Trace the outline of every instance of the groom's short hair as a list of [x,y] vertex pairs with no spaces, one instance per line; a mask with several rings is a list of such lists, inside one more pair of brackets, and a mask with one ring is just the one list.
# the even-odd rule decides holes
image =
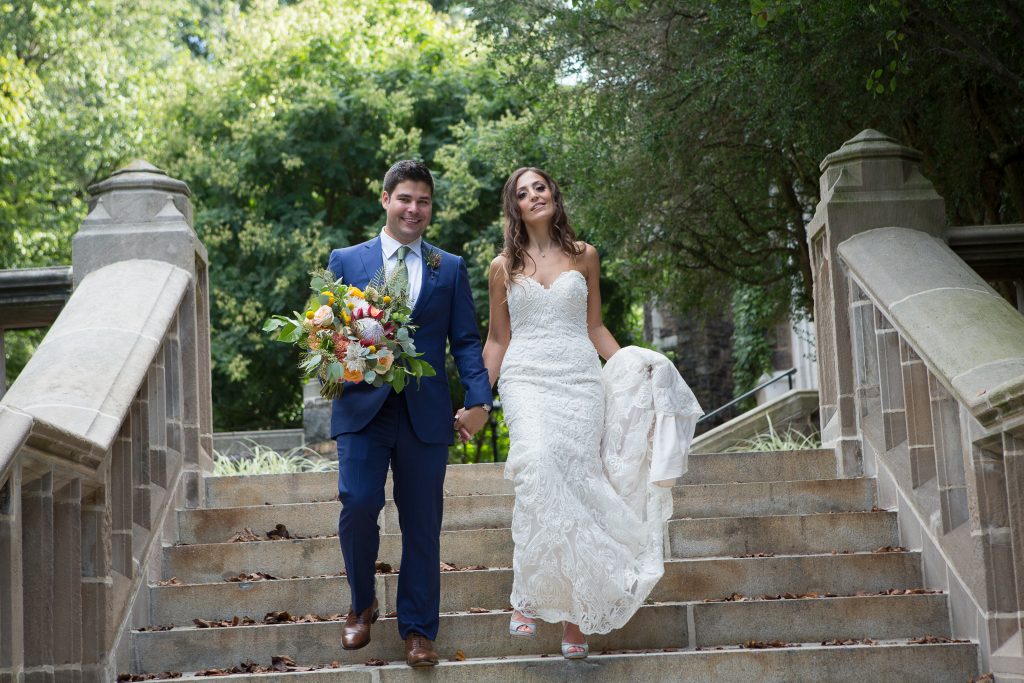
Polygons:
[[405,181],[425,182],[429,187],[432,196],[434,189],[433,178],[427,166],[422,162],[414,160],[401,160],[392,165],[385,175],[382,189],[390,195],[399,183]]

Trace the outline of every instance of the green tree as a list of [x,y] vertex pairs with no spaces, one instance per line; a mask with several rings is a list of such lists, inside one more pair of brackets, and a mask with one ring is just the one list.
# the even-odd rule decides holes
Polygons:
[[0,202],[0,267],[7,268],[70,262],[70,239],[85,213],[86,188],[145,147],[153,134],[149,103],[159,99],[162,86],[158,73],[176,56],[175,11],[187,12],[182,0],[169,2],[113,0],[73,1],[40,0],[32,3],[0,4]]
[[[878,128],[925,152],[924,169],[946,199],[953,224],[1012,221],[1024,218],[1024,120],[1019,116],[1024,95],[1024,58],[1018,46],[1023,14],[1014,2],[974,4],[963,0],[900,0],[820,2],[801,0],[754,0],[744,3],[679,0],[575,0],[569,3],[529,0],[513,4],[484,0],[470,4],[482,30],[493,36],[514,68],[509,78],[521,94],[528,117],[519,124],[550,144],[550,170],[570,185],[580,219],[609,253],[626,256],[617,265],[620,278],[686,316],[733,305],[730,292],[761,287],[765,310],[809,311],[812,281],[805,227],[819,199],[819,162],[864,127]],[[760,361],[740,353],[748,370],[764,364]],[[739,341],[757,331],[740,329]]]
[[[29,267],[70,263],[71,238],[86,212],[87,187],[142,150],[156,134],[150,112],[162,96],[161,72],[183,52],[176,20],[192,11],[184,0],[161,1],[149,0],[36,0],[32,2],[0,2],[0,268]],[[42,330],[10,331],[5,338],[7,381],[13,381],[39,342]]]
[[[396,159],[413,156],[431,162],[438,149],[452,140],[452,128],[466,118],[493,118],[501,109],[497,75],[471,26],[458,17],[435,12],[428,3],[312,0],[292,5],[260,4],[227,24],[222,36],[210,35],[202,54],[180,68],[181,90],[165,114],[167,147],[160,154],[174,174],[190,183],[197,205],[196,226],[210,253],[215,421],[218,427],[244,428],[296,422],[302,413],[294,354],[261,335],[260,324],[269,314],[298,308],[306,296],[309,269],[326,263],[330,249],[366,239],[380,229],[383,215],[379,200],[382,173]],[[440,180],[430,237],[444,248],[460,251],[493,217],[493,210],[456,208],[462,199]]]

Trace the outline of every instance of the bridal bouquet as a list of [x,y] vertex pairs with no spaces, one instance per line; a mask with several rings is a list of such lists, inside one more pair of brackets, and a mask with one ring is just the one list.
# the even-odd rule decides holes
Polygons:
[[274,340],[295,345],[303,352],[300,367],[305,381],[316,378],[322,383],[320,394],[331,400],[341,395],[344,381],[364,382],[377,387],[387,384],[400,393],[410,379],[436,375],[434,370],[416,351],[412,336],[416,328],[412,323],[407,284],[396,277],[389,279],[383,267],[364,290],[343,283],[329,270],[312,271],[310,285],[312,293],[304,313],[294,312],[293,317],[274,315],[262,327]]

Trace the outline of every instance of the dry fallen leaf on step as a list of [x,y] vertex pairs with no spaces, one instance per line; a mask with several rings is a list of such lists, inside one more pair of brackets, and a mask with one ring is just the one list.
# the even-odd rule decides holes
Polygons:
[[970,641],[966,640],[954,639],[943,636],[933,636],[929,634],[922,637],[908,639],[908,644],[928,644],[951,643],[966,643]]
[[886,553],[907,552],[907,548],[900,546],[883,546],[871,551],[874,553]]
[[268,580],[279,580],[275,576],[262,572],[254,572],[250,573],[242,573],[238,575],[224,579],[227,582],[250,582]]
[[278,523],[275,528],[267,532],[266,533],[267,538],[271,540],[291,539],[292,537],[284,524]]
[[388,664],[385,660],[379,659],[373,658],[375,659],[370,659],[363,663],[366,666],[384,666]]
[[286,611],[273,611],[266,614],[263,619],[263,622],[267,624],[286,623],[293,621],[294,619],[290,613]]
[[117,679],[118,683],[127,682],[134,682],[181,678],[183,673],[174,671],[166,671],[159,673],[137,674],[120,674]]
[[203,677],[224,676],[231,675],[231,672],[223,669],[215,668],[209,668],[211,669],[206,669],[196,672],[195,676]]
[[491,610],[485,608],[477,607],[470,607],[468,610],[469,613],[476,614],[489,613]]
[[172,577],[166,580],[158,581],[156,585],[161,586],[171,586],[186,585],[176,577]]
[[452,658],[452,661],[466,661],[466,655],[462,649],[456,651]]
[[236,542],[250,542],[262,540],[260,536],[256,535],[250,528],[246,527],[241,531],[235,533],[227,542],[233,543]]
[[449,571],[458,571],[458,566],[444,562],[440,562],[440,571],[444,572]]
[[167,625],[153,625],[140,628],[139,631],[150,631],[152,632],[173,630],[174,626],[172,623]]
[[302,672],[315,670],[315,667],[300,666],[290,657],[286,655],[276,655],[272,657],[272,662],[271,666],[272,670],[280,672]]
[[768,641],[749,640],[741,645],[741,647],[751,649],[783,648],[788,647],[799,646],[799,644],[793,644],[784,642],[780,640]]

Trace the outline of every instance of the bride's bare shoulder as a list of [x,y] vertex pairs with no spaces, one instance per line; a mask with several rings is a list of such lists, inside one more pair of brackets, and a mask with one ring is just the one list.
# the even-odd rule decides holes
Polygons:
[[576,244],[580,250],[579,256],[577,257],[580,268],[584,275],[589,275],[591,270],[598,272],[599,266],[599,257],[596,248],[592,245],[583,241],[577,241]]
[[506,267],[507,259],[503,253],[499,253],[490,263],[489,272],[489,280],[492,282],[496,282],[504,286],[507,276]]

